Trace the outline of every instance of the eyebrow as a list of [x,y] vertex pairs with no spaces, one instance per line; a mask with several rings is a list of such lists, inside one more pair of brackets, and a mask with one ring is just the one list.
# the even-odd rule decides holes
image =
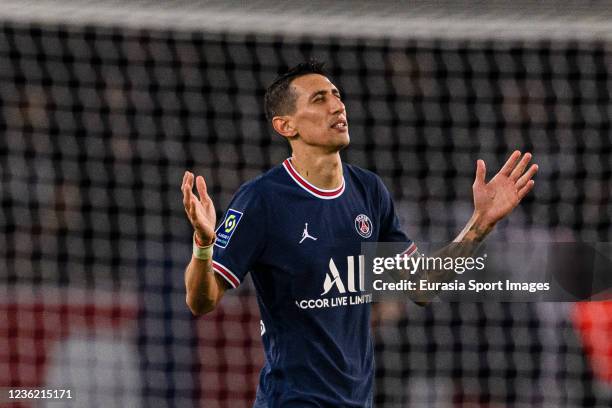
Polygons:
[[[311,100],[320,95],[325,95],[329,92],[326,90],[319,90],[315,92],[310,96],[309,100]],[[334,88],[331,90],[331,94],[335,95],[336,96],[340,96],[340,93],[338,89]]]

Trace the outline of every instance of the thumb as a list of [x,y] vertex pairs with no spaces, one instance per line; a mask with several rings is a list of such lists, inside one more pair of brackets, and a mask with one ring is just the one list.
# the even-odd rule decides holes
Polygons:
[[485,163],[482,159],[478,159],[477,162],[475,181],[474,184],[477,185],[483,185],[485,184],[486,172],[486,167]]

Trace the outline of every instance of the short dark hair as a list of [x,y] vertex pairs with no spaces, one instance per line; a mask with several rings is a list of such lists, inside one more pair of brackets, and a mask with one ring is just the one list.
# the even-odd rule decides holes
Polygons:
[[295,110],[295,104],[297,97],[290,87],[293,80],[302,76],[310,74],[318,74],[329,77],[324,69],[325,64],[314,59],[308,61],[301,63],[291,68],[285,73],[277,77],[267,89],[264,98],[264,104],[266,117],[269,123],[273,117],[290,113]]

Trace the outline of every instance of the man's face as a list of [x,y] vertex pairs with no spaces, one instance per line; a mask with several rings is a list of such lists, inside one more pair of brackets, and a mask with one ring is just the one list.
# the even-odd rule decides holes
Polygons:
[[310,74],[296,78],[290,85],[297,96],[295,112],[290,115],[295,129],[299,135],[299,140],[309,145],[327,147],[332,151],[337,151],[347,146],[349,142],[348,124],[345,107],[341,100],[339,91],[326,77],[318,74]]

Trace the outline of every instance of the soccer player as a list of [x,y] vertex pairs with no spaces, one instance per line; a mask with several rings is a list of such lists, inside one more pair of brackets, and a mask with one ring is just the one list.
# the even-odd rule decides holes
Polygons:
[[[185,171],[182,186],[184,208],[194,229],[192,258],[185,272],[186,302],[195,316],[212,311],[228,289],[237,288],[250,270],[256,290],[261,317],[261,332],[265,353],[265,365],[261,372],[255,407],[371,407],[373,386],[373,350],[370,334],[370,298],[364,288],[364,266],[360,256],[361,244],[366,241],[403,242],[406,255],[416,254],[417,247],[401,230],[390,194],[377,175],[342,162],[339,153],[349,142],[347,114],[339,91],[316,62],[300,64],[275,80],[267,90],[265,98],[266,114],[276,132],[289,141],[293,155],[279,165],[240,187],[216,230],[215,210],[203,177]],[[532,188],[536,164],[525,171],[532,155],[515,151],[492,181],[485,183],[485,162],[478,160],[473,190],[475,210],[470,220],[454,242],[480,242],[501,218],[506,216]],[[194,181],[199,196],[193,193]]]

